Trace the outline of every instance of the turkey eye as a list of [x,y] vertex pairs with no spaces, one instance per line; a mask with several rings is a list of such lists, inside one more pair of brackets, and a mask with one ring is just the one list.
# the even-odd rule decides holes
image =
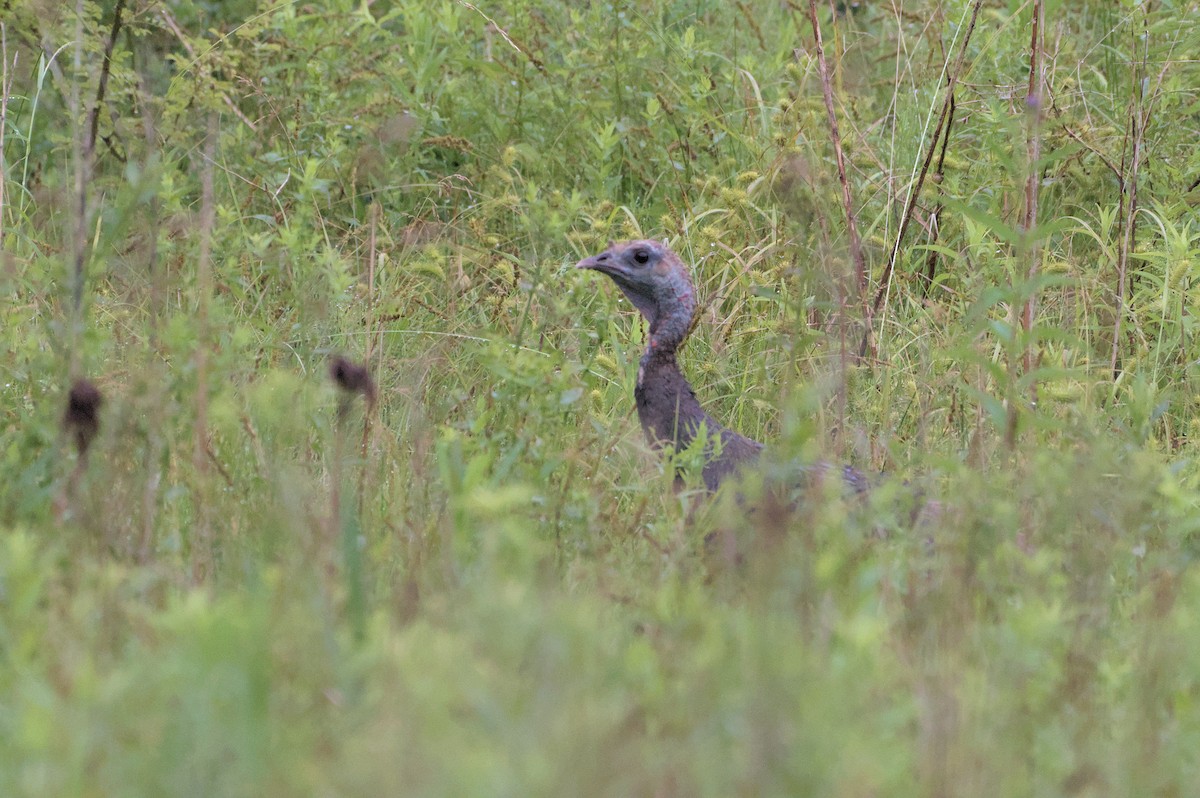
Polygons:
[[634,252],[633,257],[636,262],[640,264],[646,264],[649,260],[649,255],[647,251],[643,250],[638,250]]

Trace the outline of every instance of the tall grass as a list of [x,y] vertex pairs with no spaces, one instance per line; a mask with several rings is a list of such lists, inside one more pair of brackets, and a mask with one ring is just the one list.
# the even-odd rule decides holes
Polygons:
[[[1192,323],[1200,229],[1196,220],[1196,2],[977,4],[962,0],[818,5],[825,84],[805,3],[631,2],[568,4],[425,2],[42,4],[17,0],[0,26],[0,292],[0,793],[7,795],[1186,795],[1197,781],[1200,583],[1194,570],[1200,497],[1193,439],[1200,399]],[[890,475],[866,502],[815,489],[798,508],[774,501],[756,473],[734,495],[706,497],[645,447],[631,405],[644,324],[616,294],[570,268],[610,238],[665,237],[694,267],[703,307],[683,364],[713,415],[770,444],[765,477],[824,456]],[[86,456],[63,412],[77,376],[104,396]],[[915,484],[942,510],[914,528],[904,503]],[[1043,79],[1031,80],[1031,22],[1040,12]],[[860,235],[866,287],[858,284],[848,219]],[[869,358],[851,358],[865,324],[872,330]]]

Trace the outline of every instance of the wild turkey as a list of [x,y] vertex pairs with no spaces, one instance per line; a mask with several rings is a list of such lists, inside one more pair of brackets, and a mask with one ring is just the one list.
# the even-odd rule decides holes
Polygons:
[[[708,437],[703,477],[707,489],[714,492],[724,479],[759,458],[764,446],[719,424],[702,409],[689,382],[679,368],[676,354],[690,332],[697,307],[695,290],[688,268],[672,250],[655,240],[636,240],[611,244],[604,252],[580,261],[576,268],[596,270],[610,277],[649,323],[648,343],[640,362],[634,394],[639,418],[648,441],[657,448],[672,447],[677,452],[687,448],[704,428]],[[849,466],[842,466],[842,477],[847,487],[857,493],[869,488],[868,476]],[[831,470],[829,463],[818,463],[804,470],[815,476]]]

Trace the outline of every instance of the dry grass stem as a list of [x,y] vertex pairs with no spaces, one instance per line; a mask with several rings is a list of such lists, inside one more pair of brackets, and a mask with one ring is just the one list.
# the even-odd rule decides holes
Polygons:
[[851,187],[847,176],[845,158],[834,101],[831,72],[827,62],[817,11],[816,0],[809,0],[809,18],[814,34],[816,54],[827,118],[830,128],[830,140],[834,152],[844,211],[846,218],[850,252],[854,268],[854,280],[857,292],[864,305],[864,318],[869,328],[869,308],[866,304],[867,286],[867,269],[858,230],[857,215],[853,201]]
[[[983,0],[975,0],[971,9],[971,17],[963,37],[955,63],[948,76],[941,113],[917,176],[916,182],[908,196],[899,229],[870,309],[870,318],[873,323],[887,294],[903,240],[910,224],[936,149],[943,130],[948,120],[956,86],[965,65],[967,51]],[[864,357],[870,345],[872,330],[867,330],[859,347],[859,355]]]

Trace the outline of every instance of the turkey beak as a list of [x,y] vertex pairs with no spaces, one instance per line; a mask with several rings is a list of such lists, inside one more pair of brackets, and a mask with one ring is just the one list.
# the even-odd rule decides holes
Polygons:
[[576,269],[587,269],[604,271],[604,265],[611,259],[603,253],[601,255],[593,256],[583,259],[576,264]]
[[576,268],[581,269],[595,270],[615,279],[617,277],[624,274],[624,269],[620,267],[620,262],[607,251],[597,255],[586,258],[577,263]]
[[584,258],[574,265],[576,269],[593,269],[604,272],[607,276],[612,276],[612,265],[614,262],[611,252],[614,245],[612,239],[608,239],[608,249],[589,258]]

